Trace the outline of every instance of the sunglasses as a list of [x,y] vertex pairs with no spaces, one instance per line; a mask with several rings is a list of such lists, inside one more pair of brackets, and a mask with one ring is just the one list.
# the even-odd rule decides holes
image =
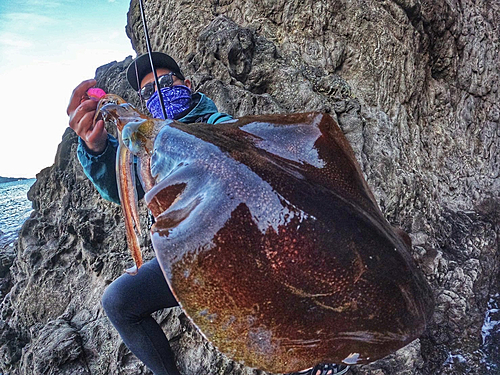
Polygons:
[[[150,99],[153,95],[155,91],[155,81],[147,83],[144,87],[143,87],[139,90],[139,94],[142,99],[146,100]],[[158,77],[159,89],[167,87],[172,87],[173,85],[173,77],[171,77],[177,75],[173,72]]]

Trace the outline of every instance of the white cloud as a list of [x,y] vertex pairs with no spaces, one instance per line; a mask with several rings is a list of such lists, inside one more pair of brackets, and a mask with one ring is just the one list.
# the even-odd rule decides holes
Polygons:
[[17,34],[8,32],[3,32],[5,33],[0,33],[0,44],[10,47],[21,48],[27,48],[32,47],[33,43],[25,38]]
[[34,7],[41,6],[48,8],[57,8],[63,5],[62,4],[62,3],[58,1],[37,0],[29,0],[28,2],[27,0],[27,4],[30,8]]
[[111,40],[115,40],[119,38],[122,38],[123,36],[123,32],[114,31],[112,32],[108,35],[108,39]]
[[39,14],[27,12],[11,12],[3,15],[3,22],[9,23],[9,27],[14,27],[20,29],[33,29],[41,26],[45,26],[53,24],[57,21],[53,18]]

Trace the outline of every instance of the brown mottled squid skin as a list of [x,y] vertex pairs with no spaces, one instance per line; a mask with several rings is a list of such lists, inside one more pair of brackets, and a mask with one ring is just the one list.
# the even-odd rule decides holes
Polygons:
[[156,220],[151,232],[153,245],[167,280],[184,310],[201,331],[221,352],[247,365],[275,373],[291,372],[307,368],[319,363],[367,363],[388,355],[420,336],[433,312],[433,298],[429,285],[412,260],[408,244],[387,222],[380,211],[363,177],[350,146],[333,119],[326,114],[307,113],[290,115],[253,116],[220,125],[186,124],[170,121],[149,123],[147,131],[136,121],[127,131],[127,144],[143,161],[150,158],[150,181],[145,199]]

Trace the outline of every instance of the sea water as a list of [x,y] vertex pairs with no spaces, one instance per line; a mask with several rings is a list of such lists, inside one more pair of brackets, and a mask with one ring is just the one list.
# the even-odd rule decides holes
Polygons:
[[32,205],[27,196],[27,192],[36,180],[37,179],[28,179],[16,181],[0,183],[0,249],[14,242],[23,223],[29,216],[32,210]]
[[484,361],[488,370],[493,374],[500,374],[500,294],[497,293],[491,297],[488,303],[488,310],[486,311],[484,323],[482,329],[482,333],[484,353]]

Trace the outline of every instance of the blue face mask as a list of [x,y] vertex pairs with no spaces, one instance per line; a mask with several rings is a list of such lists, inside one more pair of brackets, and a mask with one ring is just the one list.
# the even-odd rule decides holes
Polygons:
[[[191,91],[187,86],[181,85],[177,85],[170,87],[165,87],[160,90],[162,94],[166,112],[168,119],[174,119],[189,108],[192,102]],[[164,119],[163,113],[158,93],[158,91],[156,91],[147,102],[146,105],[153,117]]]

